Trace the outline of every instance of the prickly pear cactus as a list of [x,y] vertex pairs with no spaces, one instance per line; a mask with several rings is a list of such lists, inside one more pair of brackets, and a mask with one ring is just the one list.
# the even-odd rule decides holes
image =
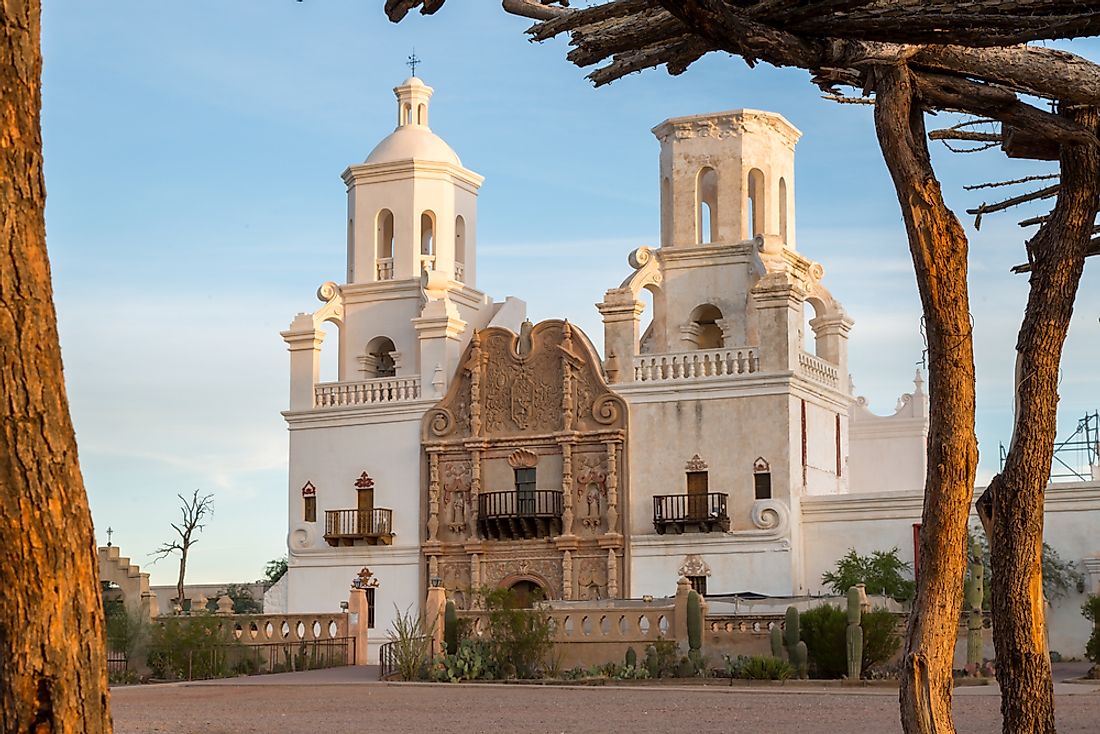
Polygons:
[[686,607],[687,619],[686,618],[689,649],[695,651],[701,650],[702,640],[703,615],[700,595],[693,589],[688,595]]
[[770,637],[771,653],[772,657],[782,659],[783,657],[783,631],[780,626],[776,625],[770,629]]
[[447,601],[444,614],[444,643],[447,655],[455,655],[458,650],[458,623],[456,607],[453,601]]
[[629,667],[633,668],[637,668],[637,656],[636,652],[633,647],[628,647],[625,654],[625,664]]

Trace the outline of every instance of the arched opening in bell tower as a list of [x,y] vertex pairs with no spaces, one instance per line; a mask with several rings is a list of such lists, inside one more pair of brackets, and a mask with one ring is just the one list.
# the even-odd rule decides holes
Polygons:
[[387,209],[381,209],[377,216],[376,227],[376,242],[377,280],[388,280],[393,278],[394,217],[391,211]]
[[466,260],[466,229],[464,217],[458,215],[455,221],[455,276],[457,280],[464,281],[464,267]]
[[420,225],[420,239],[422,268],[425,272],[434,269],[435,243],[435,216],[433,212],[429,211],[424,211],[421,216]]
[[699,170],[696,182],[696,243],[701,244],[711,243],[718,240],[718,208],[717,204],[718,174],[714,169],[708,166]]
[[364,351],[364,357],[360,358],[363,365],[362,370],[366,378],[373,378],[394,377],[396,373],[396,361],[394,356],[396,349],[392,340],[388,337],[378,336],[369,341]]
[[697,349],[715,349],[724,347],[724,338],[722,329],[719,323],[723,317],[721,310],[712,304],[703,304],[695,308],[690,315],[690,321],[695,327],[695,343]]
[[784,244],[788,244],[788,218],[787,185],[785,179],[781,177],[778,184],[778,202],[779,224],[779,232],[781,239]]
[[750,170],[747,181],[747,189],[748,195],[746,220],[748,225],[748,230],[745,235],[747,239],[764,233],[765,225],[765,179],[762,171],[755,168]]

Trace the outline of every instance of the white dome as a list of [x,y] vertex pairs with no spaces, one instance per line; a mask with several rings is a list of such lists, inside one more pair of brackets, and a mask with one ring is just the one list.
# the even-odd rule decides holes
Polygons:
[[386,163],[412,159],[446,163],[461,166],[461,161],[452,148],[441,138],[433,133],[426,127],[415,125],[405,125],[398,128],[378,144],[365,160],[366,164]]

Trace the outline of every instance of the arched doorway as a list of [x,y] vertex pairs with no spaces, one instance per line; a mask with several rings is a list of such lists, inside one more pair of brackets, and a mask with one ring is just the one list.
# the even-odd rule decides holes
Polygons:
[[546,598],[546,594],[544,588],[537,582],[529,578],[525,578],[516,581],[509,586],[510,595],[509,606],[514,609],[527,609],[532,608],[535,602],[540,601]]

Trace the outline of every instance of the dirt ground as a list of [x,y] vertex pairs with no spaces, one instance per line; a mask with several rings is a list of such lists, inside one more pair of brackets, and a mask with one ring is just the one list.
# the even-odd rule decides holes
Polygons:
[[[782,689],[714,687],[577,687],[502,685],[446,685],[374,683],[306,678],[288,686],[286,679],[259,684],[257,678],[244,682],[123,687],[111,692],[116,734],[159,732],[209,734],[257,732],[276,734],[322,731],[421,732],[588,734],[618,732],[637,734],[701,731],[770,733],[847,734],[853,730],[875,734],[902,732],[897,717],[897,689]],[[1056,702],[1059,734],[1097,734],[1100,730],[1100,687],[1060,685]],[[958,731],[971,734],[1000,732],[999,701],[995,687],[957,689],[954,709]]]

